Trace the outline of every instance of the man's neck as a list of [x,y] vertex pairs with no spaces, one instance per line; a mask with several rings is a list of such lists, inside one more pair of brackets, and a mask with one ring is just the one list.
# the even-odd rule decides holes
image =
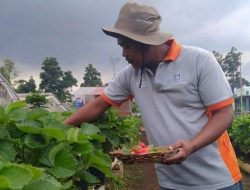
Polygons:
[[163,44],[161,45],[154,48],[156,48],[155,51],[155,61],[150,64],[147,64],[145,67],[149,69],[155,74],[156,74],[156,69],[157,71],[158,66],[162,61],[163,63],[164,58],[165,58],[169,48],[170,47],[165,44]]

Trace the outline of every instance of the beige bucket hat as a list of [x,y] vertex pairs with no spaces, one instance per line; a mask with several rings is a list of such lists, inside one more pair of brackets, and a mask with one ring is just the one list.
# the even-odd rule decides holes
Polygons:
[[135,2],[128,2],[121,8],[119,16],[116,22],[114,27],[106,28],[101,28],[106,34],[116,38],[120,36],[124,36],[136,41],[146,44],[153,45],[159,45],[164,43],[173,36],[169,33],[161,32],[160,27],[161,17],[157,10],[153,6],[141,5]]

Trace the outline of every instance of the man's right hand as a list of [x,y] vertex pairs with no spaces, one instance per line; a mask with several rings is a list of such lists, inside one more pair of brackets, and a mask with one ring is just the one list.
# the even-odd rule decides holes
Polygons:
[[92,101],[86,104],[82,107],[80,108],[73,114],[64,121],[64,124],[69,125],[79,125],[84,122],[89,122],[93,121],[106,111],[110,106],[107,102],[105,102],[100,96]]

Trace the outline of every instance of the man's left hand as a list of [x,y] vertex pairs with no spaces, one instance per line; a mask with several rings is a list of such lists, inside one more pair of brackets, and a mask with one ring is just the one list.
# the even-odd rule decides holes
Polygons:
[[193,148],[191,142],[192,141],[186,140],[180,140],[176,142],[176,143],[169,146],[169,149],[174,150],[178,150],[176,154],[163,160],[161,163],[164,164],[169,165],[176,164],[180,164],[193,152]]

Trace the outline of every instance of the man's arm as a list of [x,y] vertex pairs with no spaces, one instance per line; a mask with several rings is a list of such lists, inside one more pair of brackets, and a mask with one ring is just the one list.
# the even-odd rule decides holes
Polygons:
[[205,126],[191,141],[193,152],[211,143],[219,138],[231,124],[233,120],[233,110],[232,105],[231,105],[220,109],[213,112],[212,111],[212,116],[211,118]]
[[110,105],[104,101],[100,96],[92,101],[84,105],[84,106],[77,110],[77,111],[64,121],[64,124],[71,125],[79,125],[84,122],[90,122],[96,119],[110,107]]
[[231,124],[233,120],[233,109],[231,105],[229,105],[213,112],[212,116],[204,127],[193,139],[189,140],[183,140],[177,141],[177,142],[170,146],[170,148],[175,149],[179,149],[179,153],[172,157],[164,160],[165,165],[166,164],[178,164],[184,161],[189,155],[198,150],[208,145],[219,138]]

